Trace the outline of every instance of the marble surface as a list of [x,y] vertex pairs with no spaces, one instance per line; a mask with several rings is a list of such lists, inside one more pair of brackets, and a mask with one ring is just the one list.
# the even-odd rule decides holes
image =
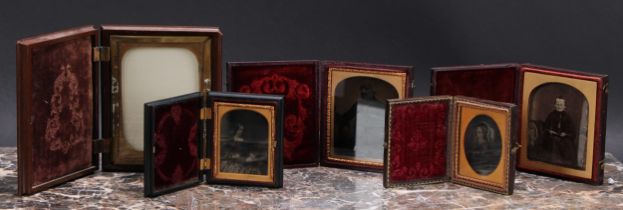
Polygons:
[[503,209],[510,208],[533,209],[539,208],[550,209],[566,208],[609,209],[623,209],[623,165],[608,153],[605,169],[606,184],[599,186],[593,186],[523,173],[518,173],[514,195],[506,196],[449,183],[425,185],[412,188],[399,188],[385,189],[382,185],[382,175],[378,173],[363,172],[321,167],[314,168],[288,169],[284,171],[284,189],[272,189],[252,187],[239,187],[219,185],[203,185],[154,198],[143,198],[143,176],[139,173],[119,173],[97,172],[93,175],[76,180],[28,197],[15,196],[17,184],[16,171],[16,148],[0,148],[0,208],[108,208],[131,209],[212,209],[218,208],[233,209],[412,209]]

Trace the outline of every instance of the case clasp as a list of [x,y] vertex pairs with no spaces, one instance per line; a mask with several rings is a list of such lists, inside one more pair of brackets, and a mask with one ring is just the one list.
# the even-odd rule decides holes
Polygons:
[[110,61],[110,48],[108,47],[104,47],[100,46],[98,47],[94,47],[93,50],[93,61],[95,62]]
[[201,159],[200,160],[200,170],[207,170],[211,168],[211,163],[209,158],[203,158]]

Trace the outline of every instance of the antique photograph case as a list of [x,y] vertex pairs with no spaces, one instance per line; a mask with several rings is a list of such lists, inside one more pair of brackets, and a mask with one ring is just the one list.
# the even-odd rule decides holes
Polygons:
[[283,96],[219,92],[208,92],[206,97],[204,93],[195,93],[157,101],[145,104],[145,148],[152,148],[145,151],[145,183],[144,194],[149,198],[197,185],[203,182],[207,184],[228,184],[250,186],[283,187],[283,161],[282,157],[283,143]]
[[498,193],[510,195],[513,191],[515,168],[515,152],[520,147],[516,144],[517,124],[517,107],[512,104],[491,101],[466,97],[437,96],[396,99],[388,100],[386,123],[383,183],[385,187],[413,186],[423,184],[445,182],[450,181],[454,183]]
[[402,99],[410,96],[411,88],[411,67],[405,66],[396,66],[335,62],[321,62],[321,99],[322,111],[321,146],[322,151],[320,160],[321,165],[361,170],[381,172],[383,168],[383,140],[386,99]]
[[284,163],[286,168],[314,166],[319,165],[371,171],[381,171],[385,100],[392,98],[403,98],[409,95],[413,87],[411,79],[412,68],[408,66],[397,66],[344,62],[331,61],[257,61],[253,62],[231,62],[227,64],[227,91],[266,94],[279,94],[285,96]]
[[522,146],[519,153],[517,166],[518,170],[575,181],[598,185],[603,184],[603,161],[605,157],[605,137],[606,125],[608,76],[604,75],[528,64],[496,64],[492,65],[482,65],[432,68],[431,95],[461,95],[504,102],[514,103],[520,107],[520,142]]
[[607,105],[607,94],[608,76],[539,66],[523,66],[521,70],[521,99],[519,103],[521,107],[521,122],[520,143],[524,145],[520,153],[517,166],[519,170],[592,184],[599,185],[603,183],[603,162],[605,154],[605,140]]
[[214,78],[212,89],[220,90],[220,50],[221,34],[218,28],[181,26],[135,26],[105,25],[101,26],[87,26],[65,30],[24,39],[17,41],[17,93],[18,195],[29,195],[96,171],[102,153],[102,169],[106,171],[143,171],[143,105],[146,101],[170,97],[186,93],[204,90],[204,80]]

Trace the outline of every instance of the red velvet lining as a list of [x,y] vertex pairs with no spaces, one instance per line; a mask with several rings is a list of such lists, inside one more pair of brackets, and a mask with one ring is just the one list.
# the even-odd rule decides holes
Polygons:
[[154,189],[158,190],[198,179],[199,173],[198,156],[199,122],[201,99],[191,100],[172,105],[157,107],[155,113],[155,132],[154,130],[155,143],[154,166],[155,170]]
[[391,149],[389,158],[390,162],[390,181],[400,182],[405,181],[414,181],[420,179],[428,179],[442,177],[446,176],[447,132],[446,124],[448,115],[448,102],[431,102],[429,103],[405,104],[393,105],[391,116],[391,138],[390,147]]
[[464,70],[436,71],[436,90],[435,95],[460,95],[502,102],[516,103],[516,69],[513,67],[508,67],[488,69],[478,69],[475,67],[474,69]]
[[33,81],[32,109],[33,113],[33,168],[34,186],[82,169],[89,167],[92,159],[93,93],[91,51],[92,47],[90,37],[81,38],[50,45],[34,48],[32,53]]
[[315,90],[317,77],[314,64],[289,64],[277,65],[251,66],[236,66],[232,67],[230,78],[230,90],[234,91],[252,93],[284,95],[285,108],[284,129],[284,148],[283,152],[285,165],[307,164],[313,164],[317,162],[318,148],[318,106],[317,106],[319,98]]

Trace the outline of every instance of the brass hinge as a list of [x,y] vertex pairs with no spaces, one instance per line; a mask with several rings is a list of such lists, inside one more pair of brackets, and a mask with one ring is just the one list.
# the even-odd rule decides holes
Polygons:
[[201,120],[208,120],[212,119],[212,109],[207,107],[205,107],[201,109],[201,115],[200,113]]
[[93,152],[96,153],[109,153],[110,151],[110,144],[111,140],[109,139],[96,139],[94,140],[93,141]]
[[210,164],[210,159],[208,158],[202,158],[204,159],[200,159],[200,170],[206,170],[210,169],[211,163]]
[[93,61],[96,62],[106,61],[110,61],[110,48],[108,47],[104,47],[100,46],[98,47],[94,47],[93,50]]

